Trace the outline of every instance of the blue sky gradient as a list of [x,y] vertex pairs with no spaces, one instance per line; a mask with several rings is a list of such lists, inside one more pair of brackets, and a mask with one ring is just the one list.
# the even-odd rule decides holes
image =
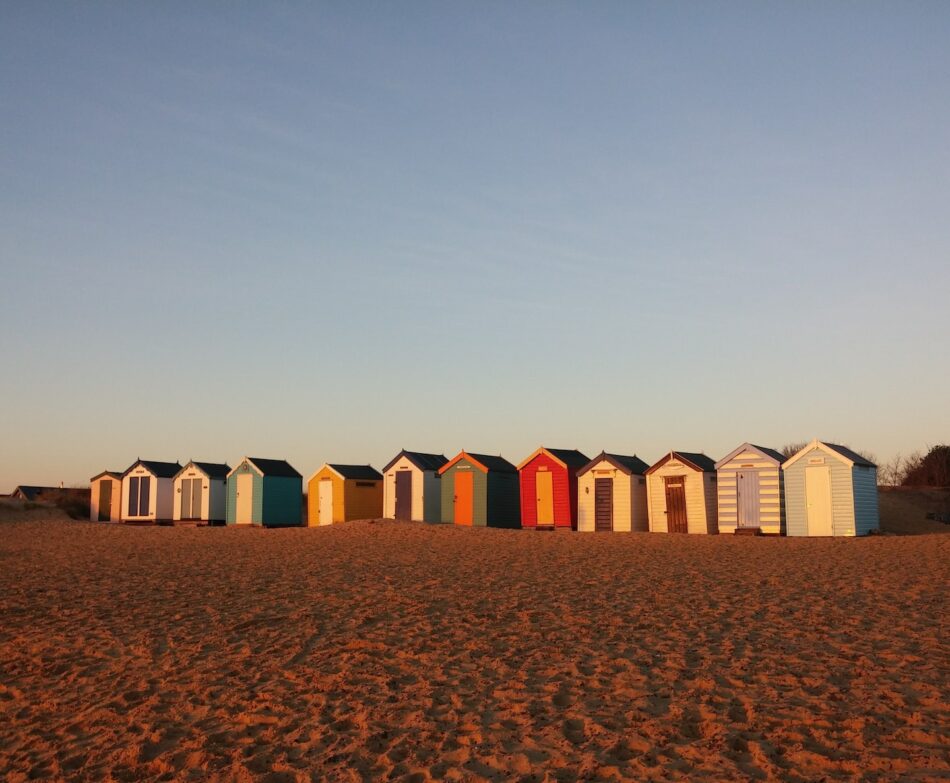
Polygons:
[[325,461],[383,464],[401,447],[454,454],[463,447],[519,460],[539,445],[636,453],[651,463],[673,447],[721,456],[745,440],[771,445],[822,437],[871,451],[881,459],[950,439],[950,46],[948,3],[434,3],[110,4],[4,3],[0,9],[0,492],[20,483],[78,483],[103,469],[125,469],[135,458],[237,460],[244,454],[288,459],[307,476]]

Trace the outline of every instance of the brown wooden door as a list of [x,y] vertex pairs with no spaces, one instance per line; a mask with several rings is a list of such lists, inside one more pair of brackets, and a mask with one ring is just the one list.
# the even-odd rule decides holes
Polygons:
[[685,477],[665,477],[665,485],[668,533],[687,533],[688,529],[685,490]]
[[612,506],[613,496],[613,478],[595,478],[595,531],[600,532],[609,532],[613,530]]
[[396,472],[395,477],[395,518],[398,520],[411,520],[412,485],[412,471],[408,470],[401,470]]
[[99,488],[99,502],[98,521],[111,521],[112,498],[113,482],[109,480],[104,481],[100,481]]
[[473,494],[474,477],[471,472],[461,471],[456,471],[455,475],[454,516],[454,524],[471,526],[473,522]]

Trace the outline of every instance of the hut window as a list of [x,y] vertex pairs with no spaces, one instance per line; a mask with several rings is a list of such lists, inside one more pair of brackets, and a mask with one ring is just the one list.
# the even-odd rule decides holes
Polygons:
[[356,484],[357,487],[374,487],[376,482],[369,481],[357,481]]

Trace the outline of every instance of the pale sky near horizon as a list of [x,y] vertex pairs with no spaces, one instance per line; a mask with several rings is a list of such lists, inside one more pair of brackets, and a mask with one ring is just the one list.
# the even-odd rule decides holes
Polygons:
[[651,463],[672,448],[719,457],[746,440],[776,447],[820,436],[888,458],[950,439],[950,2],[665,3],[4,3],[0,8],[0,493],[20,484],[74,484],[137,459],[236,461],[243,455],[289,459],[306,478],[325,461],[384,464],[401,448],[456,454],[461,449],[502,454],[516,464],[539,445],[636,454]]

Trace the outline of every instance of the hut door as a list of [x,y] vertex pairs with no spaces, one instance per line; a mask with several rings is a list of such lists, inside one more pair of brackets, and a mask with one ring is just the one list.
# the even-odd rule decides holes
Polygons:
[[236,511],[235,520],[236,524],[252,524],[253,494],[253,476],[247,473],[237,475],[236,490]]
[[609,532],[613,530],[612,508],[613,492],[613,478],[595,478],[595,531],[600,532]]
[[685,491],[685,476],[666,476],[665,481],[665,487],[667,514],[667,530],[671,533],[688,533]]
[[833,536],[832,496],[830,467],[826,466],[816,467],[806,467],[805,474],[805,489],[808,536]]
[[191,515],[188,519],[195,520],[200,520],[202,516],[202,479],[191,479]]
[[333,484],[332,479],[321,479],[318,483],[318,523],[321,525],[329,525],[333,523]]
[[759,474],[755,471],[740,471],[737,475],[737,493],[738,527],[760,527]]
[[110,480],[99,482],[99,502],[98,521],[111,521],[111,516],[113,482]]
[[411,520],[412,483],[412,470],[401,470],[396,472],[395,477],[395,518],[398,520]]
[[471,472],[461,471],[456,471],[455,475],[454,518],[455,524],[471,526],[473,522],[473,491],[474,477]]
[[192,517],[192,492],[191,487],[192,483],[192,479],[183,479],[180,483],[180,520],[190,520]]
[[536,503],[537,525],[542,526],[554,526],[554,515],[553,488],[553,474],[549,471],[539,471],[535,473],[536,491]]
[[142,476],[140,477],[131,477],[129,484],[129,502],[128,513],[130,517],[143,516],[148,516],[150,505],[150,476]]

